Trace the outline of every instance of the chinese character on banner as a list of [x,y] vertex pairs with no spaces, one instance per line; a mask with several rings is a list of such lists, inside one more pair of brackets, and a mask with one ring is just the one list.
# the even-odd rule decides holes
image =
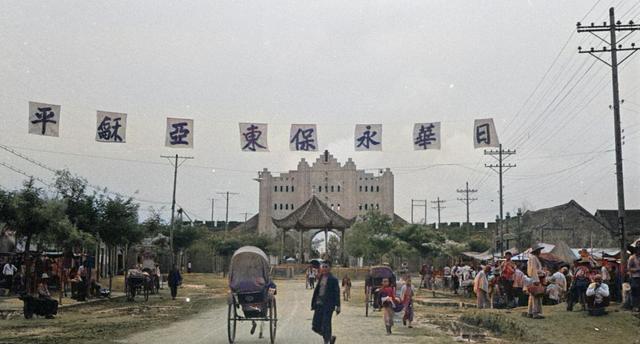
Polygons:
[[122,143],[126,142],[126,128],[127,114],[121,113],[106,112],[102,111],[97,111],[96,141],[101,142],[109,142]]
[[441,147],[440,122],[435,122],[431,123],[418,123],[414,124],[413,137],[414,150],[433,150],[431,149],[439,150]]
[[355,151],[382,151],[382,124],[357,124],[355,128]]
[[481,119],[475,120],[474,125],[474,148],[499,147],[499,142],[495,126],[492,118],[487,119]]
[[291,126],[289,143],[290,145],[290,150],[295,151],[317,151],[318,149],[317,132],[315,124],[292,124]]
[[193,148],[194,134],[193,119],[167,118],[167,122],[166,139],[165,144],[167,147],[180,148]]
[[57,137],[59,134],[60,114],[61,106],[34,102],[29,102],[29,133],[32,134]]
[[267,140],[268,134],[268,128],[267,124],[255,123],[239,123],[240,134],[241,150],[249,152],[265,152],[269,151],[268,146]]

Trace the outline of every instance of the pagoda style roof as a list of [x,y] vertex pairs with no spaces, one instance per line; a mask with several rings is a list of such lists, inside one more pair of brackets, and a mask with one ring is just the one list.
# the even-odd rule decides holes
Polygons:
[[315,229],[332,229],[343,230],[348,228],[353,224],[355,219],[347,219],[337,213],[314,195],[306,202],[283,219],[272,219],[273,223],[278,227],[284,229],[308,230]]

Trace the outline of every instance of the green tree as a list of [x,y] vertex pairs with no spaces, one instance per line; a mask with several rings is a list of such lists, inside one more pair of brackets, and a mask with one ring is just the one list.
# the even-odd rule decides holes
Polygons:
[[491,246],[488,240],[483,238],[484,239],[477,238],[473,238],[467,241],[468,248],[470,251],[477,252],[484,252],[488,250]]
[[374,210],[367,213],[362,220],[353,225],[346,239],[345,248],[352,256],[361,257],[368,261],[374,260],[381,262],[384,256],[388,254],[394,247],[396,243],[396,239],[391,217],[378,211]]
[[[110,256],[114,256],[113,251],[119,246],[125,246],[139,242],[145,236],[141,226],[138,226],[138,205],[131,198],[125,199],[117,196],[113,198],[100,197],[97,202],[98,212],[98,232],[101,238],[105,243]],[[112,277],[115,272],[115,262],[111,261],[109,268],[109,290],[112,286]]]
[[411,224],[403,227],[398,231],[397,236],[400,240],[404,241],[423,257],[435,257],[442,254],[442,246],[445,242],[446,238],[442,233],[438,232],[429,226]]
[[[27,258],[31,245],[34,240],[38,240],[42,243],[55,243],[56,238],[60,239],[68,236],[71,227],[64,213],[65,209],[64,204],[54,200],[50,200],[46,198],[42,190],[34,185],[34,181],[32,178],[24,182],[23,189],[16,192],[10,193],[4,192],[0,198],[1,205],[0,206],[0,220],[16,231],[16,238],[25,238],[25,258]],[[27,287],[31,289],[31,265],[27,263],[26,278]]]
[[83,178],[77,176],[73,176],[68,170],[61,170],[56,173],[56,180],[54,184],[55,188],[61,196],[66,205],[65,212],[70,222],[80,230],[88,233],[97,234],[98,215],[99,216],[97,207],[95,194],[89,195],[87,191],[88,182]]
[[[222,257],[224,261],[223,266],[223,273],[226,274],[228,270],[229,261],[234,252],[238,249],[244,246],[254,246],[259,248],[267,254],[273,255],[277,255],[279,247],[274,243],[274,239],[265,235],[258,235],[250,233],[236,233],[231,232],[227,233],[217,233],[213,235],[208,239],[211,247],[214,253]],[[276,248],[275,252],[271,251],[270,248]]]

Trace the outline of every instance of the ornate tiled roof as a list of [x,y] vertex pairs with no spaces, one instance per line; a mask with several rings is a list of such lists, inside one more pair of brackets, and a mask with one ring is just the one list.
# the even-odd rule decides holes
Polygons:
[[353,223],[355,219],[346,219],[334,211],[318,198],[313,196],[309,200],[283,219],[272,219],[273,223],[278,227],[284,229],[297,229],[301,230],[312,229],[322,229],[326,228],[333,229],[345,229],[350,227]]

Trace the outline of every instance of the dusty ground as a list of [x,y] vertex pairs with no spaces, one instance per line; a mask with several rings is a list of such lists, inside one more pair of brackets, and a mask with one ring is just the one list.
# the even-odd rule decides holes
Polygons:
[[[364,317],[364,299],[361,282],[356,282],[352,292],[352,301],[343,304],[343,312],[334,318],[334,331],[341,343],[366,343],[383,340],[387,343],[453,343],[458,341],[500,343],[544,343],[559,342],[589,344],[614,343],[640,343],[637,333],[640,328],[640,319],[613,306],[610,315],[597,318],[588,317],[585,313],[577,311],[569,313],[564,310],[564,305],[543,308],[547,319],[534,321],[520,316],[523,309],[505,310],[479,310],[456,307],[459,302],[472,300],[439,296],[435,298],[431,293],[419,292],[420,299],[429,302],[440,302],[440,306],[416,306],[416,329],[403,328],[398,320],[391,337],[385,336],[380,312]],[[36,319],[26,320],[16,317],[0,321],[0,343],[127,343],[227,343],[226,312],[226,280],[210,275],[192,274],[186,276],[177,301],[172,301],[166,288],[146,302],[139,298],[133,303],[120,299],[62,310],[55,320]],[[303,280],[278,281],[278,299],[279,321],[277,343],[321,343],[321,338],[310,331],[312,313],[309,309],[311,290],[305,290]],[[237,343],[268,343],[268,340],[249,335],[249,324],[241,324],[238,328]]]
[[[361,283],[355,283],[352,302],[343,303],[342,314],[334,316],[333,327],[339,343],[362,343],[379,342],[382,338],[387,344],[406,343],[452,343],[452,338],[435,327],[418,325],[415,329],[403,328],[399,323],[394,329],[394,335],[386,337],[381,314],[376,312],[368,318],[364,316],[363,288]],[[170,326],[150,331],[137,333],[117,342],[130,344],[137,343],[177,342],[192,343],[227,343],[227,313],[226,306],[217,307],[181,322],[174,323]],[[311,331],[311,320],[313,314],[310,309],[311,290],[305,290],[303,280],[293,280],[291,281],[278,281],[278,300],[279,319],[277,338],[277,343],[322,343],[321,337]],[[252,337],[249,333],[250,323],[238,325],[237,343],[268,343],[268,332],[265,326],[265,339],[259,339],[256,332]]]

